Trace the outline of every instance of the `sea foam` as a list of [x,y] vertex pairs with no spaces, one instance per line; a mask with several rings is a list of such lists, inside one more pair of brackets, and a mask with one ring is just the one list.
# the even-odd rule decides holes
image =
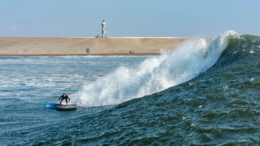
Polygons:
[[121,66],[113,72],[105,76],[98,79],[94,82],[89,84],[85,84],[80,91],[70,96],[83,106],[92,106],[115,105],[132,99],[141,97],[164,90],[168,88],[185,82],[197,76],[208,69],[215,64],[228,44],[228,36],[239,36],[235,31],[228,31],[213,40],[207,49],[207,44],[205,39],[194,40],[185,42],[172,53],[171,54],[162,52],[161,56],[149,57],[135,68]]

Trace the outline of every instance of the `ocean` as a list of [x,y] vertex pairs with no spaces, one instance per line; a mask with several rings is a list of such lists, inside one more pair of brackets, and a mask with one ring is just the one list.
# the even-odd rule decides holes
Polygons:
[[[162,51],[162,55],[156,56],[89,56],[43,57],[0,57],[0,145],[260,145],[258,129],[260,125],[260,101],[259,97],[260,85],[259,68],[260,70],[260,37],[248,34],[240,34],[233,31],[228,31],[214,39],[208,47],[205,39],[187,41],[172,53]],[[62,93],[66,93],[73,102],[77,102],[79,108],[74,111],[59,111],[43,107],[44,103],[57,102]]]

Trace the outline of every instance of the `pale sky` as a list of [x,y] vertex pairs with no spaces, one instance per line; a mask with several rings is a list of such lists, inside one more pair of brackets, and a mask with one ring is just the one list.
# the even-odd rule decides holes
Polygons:
[[93,37],[101,34],[101,21],[105,19],[107,26],[107,36],[110,37],[205,37],[215,37],[228,30],[233,30],[240,33],[246,33],[260,35],[260,0],[168,0],[90,0],[29,0],[0,0],[0,37]]

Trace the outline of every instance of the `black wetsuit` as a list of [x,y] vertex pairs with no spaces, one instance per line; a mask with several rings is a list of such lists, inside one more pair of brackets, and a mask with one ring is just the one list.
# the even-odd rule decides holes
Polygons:
[[67,104],[68,100],[68,98],[70,103],[70,99],[66,94],[64,98],[63,94],[59,99],[60,102],[61,100],[60,104],[65,98]]

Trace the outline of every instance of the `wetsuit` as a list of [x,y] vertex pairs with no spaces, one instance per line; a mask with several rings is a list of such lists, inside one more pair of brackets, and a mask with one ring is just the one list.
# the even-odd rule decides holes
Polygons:
[[59,101],[62,101],[60,102],[61,104],[64,99],[65,99],[67,104],[68,100],[68,98],[70,103],[70,99],[66,94],[64,98],[63,94],[59,99]]

